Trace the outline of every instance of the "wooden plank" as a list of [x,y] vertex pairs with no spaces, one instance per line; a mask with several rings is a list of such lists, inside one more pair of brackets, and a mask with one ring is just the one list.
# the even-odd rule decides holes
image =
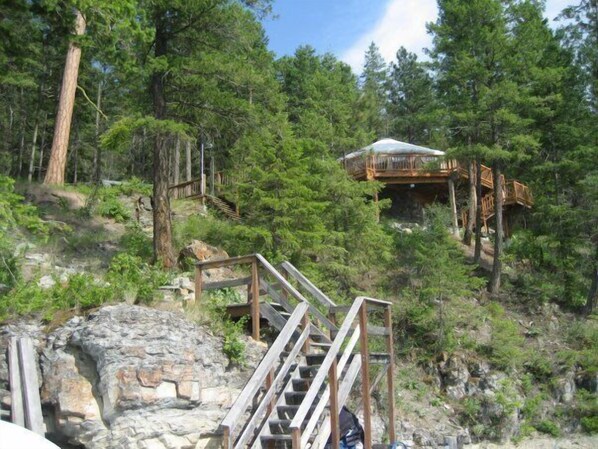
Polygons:
[[337,305],[307,278],[289,262],[285,260],[281,265],[287,272],[315,298],[322,304],[327,307],[333,306]]
[[247,256],[239,256],[226,259],[204,261],[196,263],[196,266],[200,267],[205,270],[206,269],[211,269],[242,264],[247,264],[252,263],[255,258],[255,255],[249,255]]
[[25,420],[26,428],[44,437],[44,426],[41,408],[41,402],[39,392],[40,387],[37,372],[37,367],[34,347],[33,342],[29,337],[19,339],[18,343],[19,353],[19,363],[22,377]]
[[251,282],[251,276],[241,278],[225,280],[206,283],[202,286],[203,290],[211,290],[229,288],[246,285],[249,285]]
[[25,424],[23,398],[21,380],[21,376],[19,363],[17,339],[16,337],[11,337],[8,350],[8,356],[9,378],[11,393],[11,414],[13,423],[22,427],[26,426]]
[[260,403],[257,408],[253,413],[243,432],[236,443],[234,448],[241,448],[245,446],[257,426],[257,420],[265,411],[269,410],[267,414],[268,416],[273,413],[275,405],[275,395],[298,354],[303,344],[309,338],[309,331],[305,330],[300,336],[282,365],[278,373],[265,393]]
[[241,415],[248,407],[252,399],[263,383],[271,368],[278,359],[281,353],[299,325],[304,314],[308,307],[307,304],[299,304],[278,336],[258,366],[242,391],[235,401],[229,412],[222,421],[222,426],[230,429],[232,435]]
[[261,304],[260,309],[261,316],[262,316],[274,327],[280,331],[283,329],[287,322],[285,318],[269,304],[265,302]]
[[276,278],[280,285],[299,301],[307,303],[312,314],[315,315],[320,322],[329,329],[336,329],[336,326],[314,306],[277,271],[264,257],[256,253],[256,257],[269,274]]

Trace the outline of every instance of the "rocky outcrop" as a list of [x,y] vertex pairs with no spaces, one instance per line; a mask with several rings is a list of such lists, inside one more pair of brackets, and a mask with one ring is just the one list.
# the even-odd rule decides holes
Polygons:
[[[201,448],[219,445],[218,425],[261,357],[264,347],[250,344],[246,370],[242,371],[231,367],[222,352],[222,342],[207,331],[176,314],[136,306],[118,305],[105,307],[86,317],[75,317],[48,335],[41,334],[38,327],[31,329],[38,346],[42,379],[41,396],[48,433],[54,440],[91,449],[118,448],[128,449]],[[0,359],[0,387],[6,389],[6,363]],[[5,328],[1,338],[14,334],[14,329]]]

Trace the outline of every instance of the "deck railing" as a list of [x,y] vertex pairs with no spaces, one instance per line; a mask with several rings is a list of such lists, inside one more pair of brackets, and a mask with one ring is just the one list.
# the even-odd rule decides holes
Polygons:
[[344,160],[344,165],[349,174],[357,178],[368,178],[379,176],[394,176],[413,177],[428,174],[447,175],[457,168],[457,162],[453,160],[445,160],[441,157],[435,156],[413,154],[409,155],[379,154],[370,154],[363,157],[357,157]]

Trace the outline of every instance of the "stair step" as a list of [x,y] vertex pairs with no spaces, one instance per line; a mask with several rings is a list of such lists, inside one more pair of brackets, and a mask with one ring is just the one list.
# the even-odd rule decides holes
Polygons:
[[[298,405],[278,405],[277,408],[278,419],[292,419],[295,415],[300,406]],[[311,414],[315,407],[311,406],[307,414],[307,417],[311,416]]]
[[314,378],[321,365],[312,365],[308,366],[301,366],[299,367],[300,377],[304,379],[309,379]]
[[310,342],[310,347],[321,348],[330,348],[332,345],[332,343],[326,342],[317,342],[313,341],[315,342]]
[[299,392],[308,390],[311,384],[312,380],[308,378],[301,378],[299,379],[293,379],[292,382],[294,391]]
[[262,435],[260,438],[262,448],[271,449],[292,449],[292,435],[277,434],[279,435]]
[[[318,354],[307,354],[306,357],[307,364],[311,366],[316,365],[321,365],[327,355],[327,353],[320,353]],[[337,354],[337,360],[341,358],[341,354]]]
[[[271,434],[275,435],[278,434],[289,433],[289,427],[292,421],[291,419],[270,419],[268,422]],[[307,425],[307,422],[302,423],[302,429]]]
[[290,405],[297,405],[301,404],[301,403],[304,398],[307,392],[295,391],[293,392],[286,392],[285,395],[285,399],[287,404]]

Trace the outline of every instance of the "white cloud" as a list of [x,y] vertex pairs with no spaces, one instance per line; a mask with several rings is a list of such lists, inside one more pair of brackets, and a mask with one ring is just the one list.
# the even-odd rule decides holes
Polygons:
[[354,43],[340,55],[340,59],[348,63],[358,74],[362,70],[364,55],[370,43],[375,42],[387,63],[394,60],[396,52],[403,45],[407,50],[422,55],[422,48],[431,46],[431,38],[426,32],[425,23],[436,19],[437,12],[435,0],[389,0],[383,15],[372,29],[358,37]]
[[[389,0],[382,16],[371,29],[356,38],[352,45],[340,54],[340,58],[351,66],[356,73],[361,73],[363,67],[364,55],[370,43],[375,42],[386,62],[389,63],[395,59],[395,55],[400,46],[404,46],[407,50],[417,54],[422,57],[424,48],[430,48],[432,43],[432,37],[427,34],[425,24],[437,20],[437,7],[436,0]],[[547,0],[545,16],[552,22],[562,9],[569,4],[572,0]]]

